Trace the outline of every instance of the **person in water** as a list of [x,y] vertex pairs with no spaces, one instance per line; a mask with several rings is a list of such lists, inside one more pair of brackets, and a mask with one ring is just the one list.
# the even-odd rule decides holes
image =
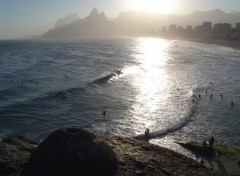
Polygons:
[[201,99],[201,95],[199,93],[199,99]]
[[106,115],[106,111],[104,110],[102,114],[105,116]]
[[210,97],[212,100],[213,95],[211,93]]
[[232,108],[234,106],[234,102],[232,100],[231,105]]
[[220,96],[222,101],[223,95],[221,94]]
[[145,135],[148,139],[150,131],[147,127],[145,131]]

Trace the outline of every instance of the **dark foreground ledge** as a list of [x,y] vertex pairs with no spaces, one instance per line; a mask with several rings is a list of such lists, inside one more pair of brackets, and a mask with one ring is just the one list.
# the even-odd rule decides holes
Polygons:
[[143,141],[139,141],[132,138],[95,136],[95,135],[85,130],[73,128],[66,129],[61,129],[57,130],[51,134],[38,146],[23,139],[24,138],[14,137],[4,141],[0,142],[0,176],[10,175],[33,176],[58,175],[58,176],[105,175],[113,175],[118,176],[122,175],[131,176],[166,176],[181,176],[190,176],[194,175],[199,176],[206,176],[217,175],[194,160],[172,151]]

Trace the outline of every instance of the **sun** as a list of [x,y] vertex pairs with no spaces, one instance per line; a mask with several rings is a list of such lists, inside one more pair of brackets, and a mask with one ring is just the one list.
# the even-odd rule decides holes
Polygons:
[[130,0],[130,5],[132,9],[139,11],[151,12],[158,13],[174,13],[175,9],[178,5],[177,4],[177,0]]

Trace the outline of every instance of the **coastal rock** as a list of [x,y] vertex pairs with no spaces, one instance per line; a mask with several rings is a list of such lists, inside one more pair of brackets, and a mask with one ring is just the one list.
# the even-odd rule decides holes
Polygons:
[[[108,136],[97,136],[83,129],[69,128],[57,130],[51,134],[35,150],[36,146],[25,141],[18,137],[10,138],[1,142],[0,143],[0,176],[13,176],[17,175],[28,176],[58,175],[59,176],[84,175],[125,176],[123,175],[130,176],[176,176],[210,176],[225,175],[220,173],[216,173],[215,170],[210,170],[205,166],[200,164],[194,160],[165,148],[132,138],[128,137]],[[32,153],[30,158],[30,152]]]
[[98,138],[93,134],[89,132],[82,129],[70,128],[57,130],[48,136],[31,155],[29,162],[23,170],[21,174],[23,176],[36,175],[34,176],[55,175],[61,176],[66,175],[70,176],[89,175],[93,176],[102,175],[106,176],[110,175],[114,175],[117,170],[117,160],[115,154],[109,146],[103,141]]
[[24,164],[26,164],[27,163],[30,156],[31,151],[33,151],[36,147],[36,145],[25,139],[21,137],[15,137],[11,136],[4,139],[0,142],[0,175],[3,176],[17,176],[22,169]]
[[115,176],[129,175],[132,176],[184,176],[212,176],[223,175],[214,172],[205,167],[194,160],[165,148],[132,138],[123,137],[119,137],[113,136],[115,137],[106,137],[105,139],[108,144],[112,147],[117,156],[119,162],[118,171]]

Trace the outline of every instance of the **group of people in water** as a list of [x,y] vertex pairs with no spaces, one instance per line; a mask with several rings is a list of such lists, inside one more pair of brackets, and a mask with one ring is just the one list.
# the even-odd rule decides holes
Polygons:
[[[231,108],[233,108],[234,104],[233,100],[232,102],[231,100]],[[210,99],[214,98],[213,97],[213,94],[210,94]],[[223,95],[221,93],[220,97],[222,101],[223,98]],[[201,94],[200,95],[199,93],[198,98],[201,99]],[[208,90],[206,88],[206,94],[208,94]],[[212,84],[211,81],[210,84]]]

